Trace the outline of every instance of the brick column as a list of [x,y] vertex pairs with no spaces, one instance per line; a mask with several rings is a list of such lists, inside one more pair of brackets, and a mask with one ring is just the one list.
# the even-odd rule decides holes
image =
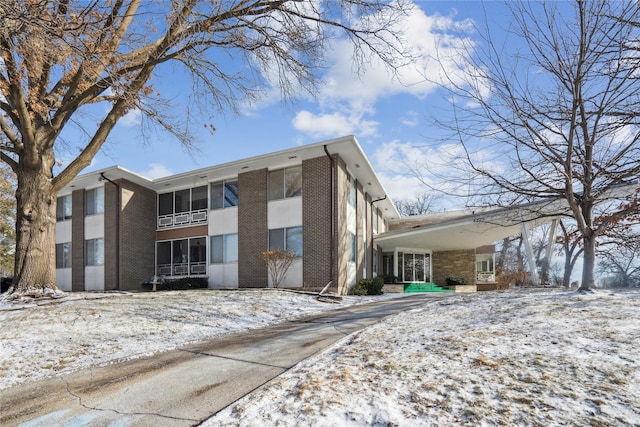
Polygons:
[[117,186],[105,180],[104,193],[104,290],[114,290],[118,288],[119,284],[119,263],[117,258],[119,253],[118,248],[119,239],[118,232],[118,202],[119,192]]
[[267,249],[268,236],[267,221],[267,185],[268,169],[260,169],[260,170],[243,173],[238,176],[239,195],[238,210],[238,276],[240,288],[259,288],[268,286],[267,269],[259,254]]
[[303,210],[303,282],[306,288],[322,288],[327,284],[331,276],[331,190],[331,162],[327,156],[302,161],[303,179],[303,188],[302,192]]
[[120,184],[122,193],[120,223],[120,290],[140,290],[140,283],[150,278],[155,273],[155,251],[157,212],[157,195],[154,191],[128,181],[120,180]]
[[85,191],[82,189],[73,191],[72,196],[72,225],[71,223],[72,232],[72,291],[81,291],[85,290],[85,231],[84,227],[85,211]]

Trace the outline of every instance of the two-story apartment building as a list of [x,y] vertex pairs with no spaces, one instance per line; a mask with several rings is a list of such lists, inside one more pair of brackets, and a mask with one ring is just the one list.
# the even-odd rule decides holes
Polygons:
[[343,295],[360,279],[382,274],[395,276],[400,283],[433,283],[445,286],[447,276],[464,277],[470,288],[490,288],[495,279],[494,243],[503,238],[551,221],[560,201],[544,202],[510,208],[465,212],[448,212],[402,219],[354,136],[348,136],[151,180],[116,166],[79,176],[58,194],[56,242],[57,283],[65,291],[96,290],[139,290],[142,282],[155,275],[167,278],[206,277],[211,289],[272,287],[261,253],[269,249],[281,248],[295,253],[297,257],[281,286],[318,290],[330,282]]
[[154,275],[175,278],[187,276],[208,278],[209,288],[246,288],[270,286],[266,267],[259,254],[269,248],[282,248],[299,255],[281,286],[317,289],[332,281],[343,294],[360,278],[373,276],[378,270],[381,254],[373,237],[387,230],[389,222],[398,218],[398,213],[355,138],[351,136],[272,153],[153,180],[138,175],[117,166],[79,176],[58,194],[58,221],[56,235],[57,282],[62,290],[128,290],[140,288],[140,283]]

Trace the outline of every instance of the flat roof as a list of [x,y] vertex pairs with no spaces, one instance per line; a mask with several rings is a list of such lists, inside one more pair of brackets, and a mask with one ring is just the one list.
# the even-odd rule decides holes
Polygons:
[[329,154],[339,154],[346,164],[348,172],[363,186],[365,192],[370,195],[373,200],[382,199],[376,202],[376,207],[382,211],[385,219],[392,219],[400,217],[391,197],[387,193],[357,140],[353,135],[342,137],[246,158],[234,161],[202,168],[152,180],[118,166],[111,167],[77,176],[58,195],[70,194],[74,188],[89,188],[96,187],[101,185],[100,179],[102,174],[111,180],[118,179],[126,179],[153,190],[159,193],[172,191],[204,185],[209,183],[237,177],[241,173],[262,169],[279,169],[301,164],[303,160],[326,156],[325,147]]

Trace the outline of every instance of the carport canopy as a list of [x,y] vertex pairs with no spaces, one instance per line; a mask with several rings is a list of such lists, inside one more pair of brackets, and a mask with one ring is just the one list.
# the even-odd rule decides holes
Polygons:
[[521,233],[524,225],[529,229],[553,222],[562,215],[562,207],[567,205],[561,202],[556,201],[530,204],[506,208],[489,209],[480,211],[462,211],[448,212],[401,218],[390,223],[391,230],[374,236],[374,242],[385,251],[391,251],[397,248],[418,248],[441,251],[472,249],[491,244],[508,237]]

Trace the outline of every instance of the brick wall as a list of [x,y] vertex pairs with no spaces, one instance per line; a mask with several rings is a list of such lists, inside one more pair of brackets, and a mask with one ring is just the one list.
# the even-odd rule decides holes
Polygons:
[[72,291],[83,291],[85,288],[85,232],[84,228],[85,208],[85,191],[83,189],[73,191],[72,196],[72,286]]
[[302,197],[303,215],[303,283],[305,288],[315,289],[324,287],[331,279],[331,192],[331,163],[328,157],[324,156],[303,161],[302,165],[303,179]]
[[267,169],[261,169],[244,173],[238,175],[239,196],[238,209],[238,254],[239,258],[238,269],[239,287],[243,288],[268,287],[267,269],[259,254],[267,249],[268,234],[267,221],[267,179],[268,173]]
[[119,243],[118,226],[118,200],[119,192],[117,186],[105,180],[104,193],[104,290],[115,290],[119,288],[119,282],[120,278],[118,274],[119,268],[119,251],[118,247]]
[[470,250],[441,251],[432,253],[432,262],[433,282],[439,285],[446,285],[446,276],[462,276],[467,280],[467,284],[472,285],[476,284],[475,248]]
[[[155,249],[157,210],[156,206],[157,197],[155,192],[126,180],[118,180],[122,190],[121,199],[120,230],[120,261],[119,265],[120,275],[119,280],[120,290],[133,290],[140,289],[140,283],[150,278],[155,273]],[[107,244],[106,240],[108,235],[113,233],[107,231],[109,226],[106,216],[105,219],[105,252]],[[105,187],[105,199],[107,196],[107,187],[116,187],[111,185]],[[108,274],[105,270],[105,280]]]

